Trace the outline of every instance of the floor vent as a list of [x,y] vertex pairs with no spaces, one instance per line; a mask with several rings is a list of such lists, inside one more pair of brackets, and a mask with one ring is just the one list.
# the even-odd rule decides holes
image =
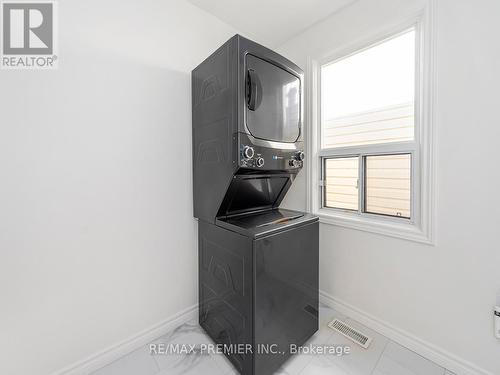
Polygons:
[[372,338],[365,335],[354,328],[343,322],[337,319],[335,319],[327,325],[335,331],[337,331],[344,336],[366,349],[368,348],[372,341]]

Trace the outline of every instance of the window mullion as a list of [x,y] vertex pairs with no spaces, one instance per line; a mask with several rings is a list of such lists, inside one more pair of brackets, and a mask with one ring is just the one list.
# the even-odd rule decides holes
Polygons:
[[320,206],[325,208],[326,204],[326,158],[321,158],[321,174],[319,184],[320,191],[321,197]]
[[365,202],[365,160],[364,155],[360,154],[359,157],[359,167],[358,188],[358,197],[359,201],[358,206],[358,212],[361,216],[365,211],[365,206],[364,208]]

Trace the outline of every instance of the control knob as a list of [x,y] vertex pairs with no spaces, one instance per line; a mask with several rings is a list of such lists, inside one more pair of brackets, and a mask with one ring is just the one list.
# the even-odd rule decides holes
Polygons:
[[296,160],[301,161],[303,161],[305,157],[305,153],[303,151],[299,151],[298,153],[297,151],[296,157],[295,155]]
[[257,167],[261,167],[264,166],[265,160],[264,162],[264,158],[260,157],[259,156],[256,160],[256,165]]
[[246,159],[250,159],[253,158],[254,154],[254,150],[253,147],[247,146],[245,146],[243,150],[243,154]]
[[289,166],[296,168],[299,166],[299,161],[294,159],[290,160],[289,161]]

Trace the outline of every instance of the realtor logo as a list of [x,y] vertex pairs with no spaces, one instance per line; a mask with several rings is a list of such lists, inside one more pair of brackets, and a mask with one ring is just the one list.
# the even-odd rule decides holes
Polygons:
[[17,0],[1,2],[2,41],[1,67],[7,69],[48,69],[56,67],[57,59],[57,55],[55,55],[55,9],[56,5],[54,1],[34,1],[28,2]]

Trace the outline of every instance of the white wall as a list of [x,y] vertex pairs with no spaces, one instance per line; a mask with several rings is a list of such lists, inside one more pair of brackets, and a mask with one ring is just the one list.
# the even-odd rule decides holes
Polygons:
[[192,216],[191,117],[190,70],[236,32],[232,28],[184,1],[64,0],[59,3],[60,40],[59,69],[55,71],[0,71],[0,374],[48,374],[83,359],[162,321],[197,302],[197,262],[196,223]]
[[[497,0],[466,1],[438,0],[437,13],[437,100],[436,115],[437,155],[435,161],[437,180],[436,246],[429,246],[369,233],[322,224],[320,245],[321,265],[321,289],[327,293],[449,352],[494,374],[500,374],[500,340],[494,339],[492,325],[492,309],[500,284],[500,254],[498,242],[498,218],[500,214],[498,153],[500,134],[498,111],[500,72],[499,24],[500,4]],[[394,22],[422,6],[423,1],[409,0],[360,0],[283,45],[280,51],[305,68],[307,56],[318,57]],[[305,209],[305,175],[304,170],[288,197],[286,204],[299,209]]]

